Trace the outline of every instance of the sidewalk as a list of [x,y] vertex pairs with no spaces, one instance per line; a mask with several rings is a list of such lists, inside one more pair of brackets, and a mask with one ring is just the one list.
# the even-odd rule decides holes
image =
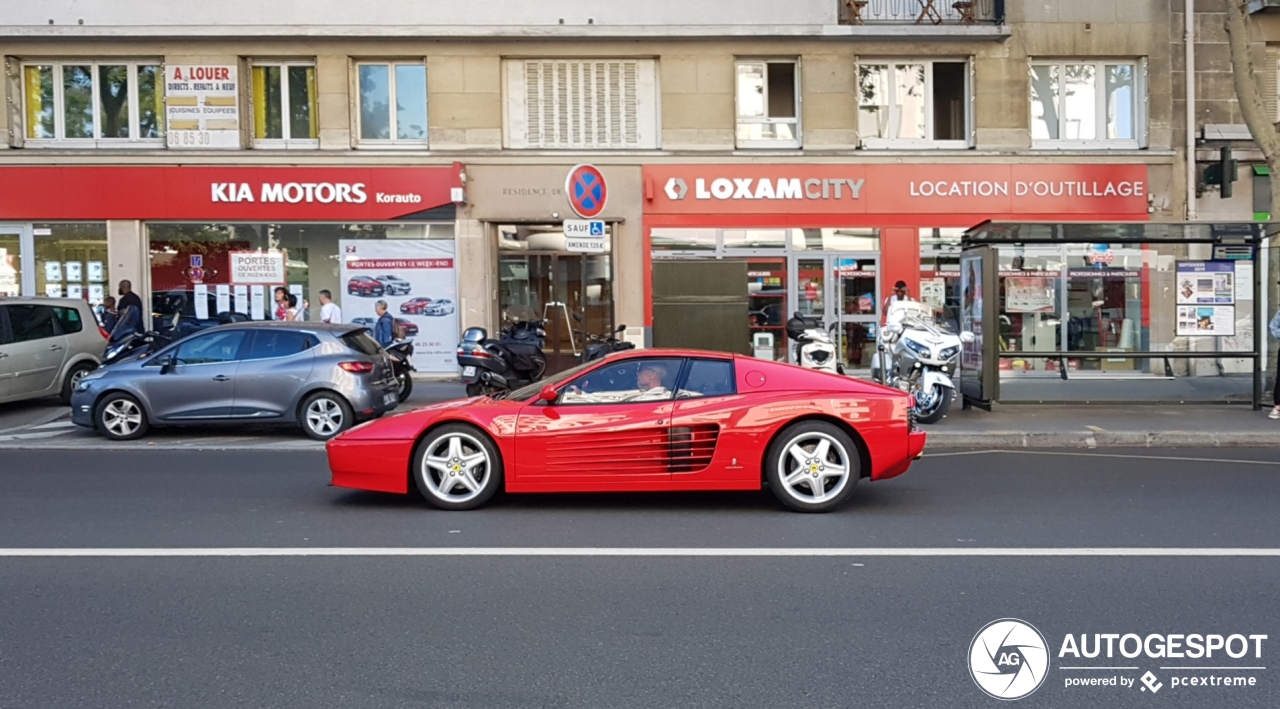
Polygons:
[[1123,447],[1280,447],[1280,421],[1268,419],[1269,406],[1257,411],[1246,405],[1063,405],[997,404],[991,413],[978,409],[962,410],[956,407],[942,422],[924,427],[928,434],[926,450],[944,448],[1070,448]]

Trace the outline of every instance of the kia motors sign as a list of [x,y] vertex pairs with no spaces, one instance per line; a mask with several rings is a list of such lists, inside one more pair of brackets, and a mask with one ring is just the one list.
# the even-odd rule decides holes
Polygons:
[[1131,219],[1148,215],[1147,165],[1032,165],[958,164],[936,165],[780,165],[744,164],[740,165],[654,165],[644,167],[646,214],[890,214],[907,215],[952,214],[979,215],[986,218],[1027,215],[1087,215],[1091,218]]
[[160,166],[152,167],[44,166],[36,167],[0,167],[0,219],[23,220],[129,219],[146,220],[236,220],[385,221],[403,218],[433,208],[452,205],[451,188],[456,178],[455,168],[371,167],[206,167]]

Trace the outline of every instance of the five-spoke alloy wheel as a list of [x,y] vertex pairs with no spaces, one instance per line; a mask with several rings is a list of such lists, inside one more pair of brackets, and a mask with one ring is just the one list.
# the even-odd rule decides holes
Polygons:
[[143,436],[149,428],[149,424],[146,413],[136,398],[124,392],[113,392],[102,398],[95,409],[95,426],[98,432],[112,440],[131,440]]
[[307,435],[316,440],[327,441],[353,425],[354,421],[354,414],[350,405],[341,395],[333,392],[321,391],[310,395],[302,404],[300,408],[302,428]]
[[809,512],[826,512],[836,509],[852,492],[861,475],[860,460],[856,445],[849,435],[833,424],[817,421],[805,421],[793,425],[783,430],[770,447],[766,460],[766,476],[771,489],[782,503],[793,510]]
[[486,435],[471,426],[458,424],[448,424],[430,432],[417,446],[412,470],[415,483],[422,495],[435,507],[448,510],[464,510],[477,508],[487,502],[503,484],[503,465],[500,453]]

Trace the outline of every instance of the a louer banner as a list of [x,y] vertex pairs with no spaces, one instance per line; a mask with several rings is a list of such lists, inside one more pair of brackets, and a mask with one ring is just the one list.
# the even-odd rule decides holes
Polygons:
[[456,294],[455,249],[453,240],[340,240],[342,304],[344,320],[374,329],[377,318],[375,305],[380,299],[388,303],[388,311],[414,345],[413,363],[417,370],[423,372],[454,372],[457,368],[455,351],[459,336]]

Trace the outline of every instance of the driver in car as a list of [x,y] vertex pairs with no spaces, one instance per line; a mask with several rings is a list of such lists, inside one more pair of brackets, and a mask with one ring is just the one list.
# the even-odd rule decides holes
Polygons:
[[568,387],[562,394],[561,403],[614,403],[670,400],[672,392],[663,385],[667,372],[665,367],[659,363],[642,363],[637,372],[637,388],[633,390],[624,390],[587,393],[575,386]]

